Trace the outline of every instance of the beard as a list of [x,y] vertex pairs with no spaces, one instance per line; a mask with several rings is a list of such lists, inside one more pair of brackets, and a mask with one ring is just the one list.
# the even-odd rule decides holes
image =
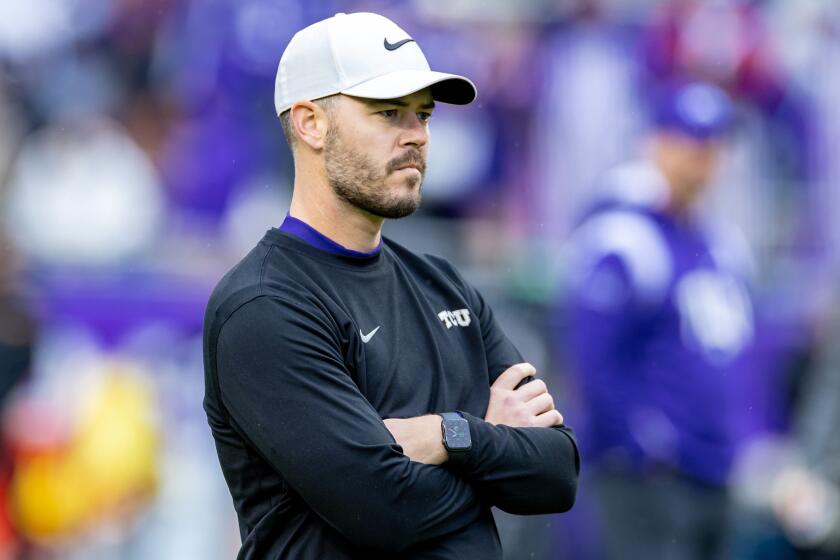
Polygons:
[[[376,216],[388,219],[398,219],[409,215],[416,211],[421,201],[420,187],[425,171],[425,161],[419,150],[413,149],[387,163],[384,169],[380,170],[368,155],[355,149],[340,139],[336,128],[332,128],[328,131],[325,141],[325,164],[328,182],[336,195],[351,205]],[[389,188],[386,184],[386,179],[400,167],[407,164],[417,165],[421,177],[411,176],[405,181],[405,187]]]

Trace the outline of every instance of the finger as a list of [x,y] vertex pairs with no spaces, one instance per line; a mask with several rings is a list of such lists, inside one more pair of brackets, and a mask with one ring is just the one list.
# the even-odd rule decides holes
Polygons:
[[547,393],[547,387],[544,381],[540,379],[536,379],[523,385],[523,386],[516,390],[526,401],[530,400],[542,394]]
[[554,404],[553,397],[548,393],[544,393],[530,400],[526,403],[526,407],[531,414],[535,416],[550,411],[554,409]]
[[534,367],[528,363],[520,363],[512,366],[502,373],[491,386],[501,389],[513,390],[521,380],[527,377],[535,375],[536,371]]
[[538,427],[550,427],[562,425],[564,420],[562,414],[556,410],[550,410],[535,417],[534,425]]

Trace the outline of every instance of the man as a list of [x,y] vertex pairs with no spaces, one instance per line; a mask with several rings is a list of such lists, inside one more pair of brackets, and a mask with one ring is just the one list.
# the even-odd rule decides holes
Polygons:
[[466,105],[477,95],[467,78],[431,71],[417,43],[393,22],[376,14],[338,14],[299,31],[284,51],[277,74],[275,104],[295,158],[295,183],[290,212],[279,229],[270,229],[256,247],[221,280],[209,302],[205,320],[206,411],[237,512],[243,543],[239,558],[409,558],[501,558],[501,548],[490,506],[523,515],[567,511],[574,502],[578,468],[576,445],[542,380],[527,382],[535,373],[504,335],[482,297],[445,260],[417,255],[380,235],[384,219],[406,217],[418,207],[429,139],[428,122],[437,101]]
[[[825,310],[831,310],[819,330],[821,335],[815,343],[811,370],[806,375],[792,410],[792,449],[781,447],[790,453],[764,468],[772,474],[764,494],[776,519],[792,544],[798,548],[800,556],[815,560],[837,558],[840,553],[840,440],[835,432],[840,420],[840,346],[836,343],[840,336],[840,313],[835,292],[834,305],[826,305]],[[765,533],[774,534],[768,527]],[[756,511],[754,505],[749,511]]]
[[727,505],[724,487],[734,452],[735,397],[741,360],[753,339],[753,309],[739,270],[747,262],[732,236],[712,236],[696,217],[696,207],[713,174],[733,112],[726,95],[713,85],[694,83],[673,88],[660,101],[646,159],[621,166],[606,179],[606,194],[588,211],[573,238],[575,279],[571,294],[568,346],[589,414],[585,454],[597,465],[593,479],[599,500],[606,547],[610,558],[716,558],[722,551]]
[[[24,379],[31,365],[36,328],[30,312],[23,303],[18,284],[18,254],[0,231],[0,409],[5,406],[7,398],[14,387]],[[3,458],[0,452],[0,463]]]

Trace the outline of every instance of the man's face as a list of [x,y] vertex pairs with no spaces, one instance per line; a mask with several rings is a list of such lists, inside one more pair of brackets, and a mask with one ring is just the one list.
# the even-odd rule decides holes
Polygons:
[[385,218],[402,218],[412,213],[419,207],[429,138],[428,124],[434,105],[429,89],[425,89],[405,97],[386,101],[357,98],[339,95],[330,115],[330,127],[325,140],[324,157],[328,181],[334,192],[348,203],[373,215]]
[[691,205],[700,197],[710,183],[716,170],[722,145],[721,140],[697,140],[684,135],[669,133],[659,134],[657,141],[658,158],[661,165],[665,166],[667,174],[672,182],[672,195],[683,205]]

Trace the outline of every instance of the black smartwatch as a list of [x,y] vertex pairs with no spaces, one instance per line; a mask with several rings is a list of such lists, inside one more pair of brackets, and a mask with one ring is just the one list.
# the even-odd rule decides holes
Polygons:
[[464,418],[462,414],[457,412],[438,413],[443,419],[441,424],[443,440],[443,444],[448,453],[448,461],[454,465],[461,465],[466,462],[471,446],[471,439],[468,421]]

